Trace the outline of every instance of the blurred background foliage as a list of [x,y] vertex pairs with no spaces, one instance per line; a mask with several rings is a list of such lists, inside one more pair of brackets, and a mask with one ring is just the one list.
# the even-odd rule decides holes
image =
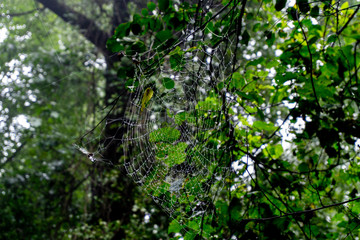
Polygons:
[[[127,176],[116,169],[94,165],[72,145],[85,133],[92,128],[104,115],[105,111],[100,110],[106,106],[106,94],[105,87],[114,79],[113,61],[104,53],[106,41],[119,21],[127,21],[130,13],[138,9],[136,2],[126,3],[118,12],[114,11],[119,1],[74,1],[2,1],[0,5],[1,52],[0,61],[1,70],[0,131],[1,147],[0,176],[0,215],[0,239],[113,239],[120,239],[126,236],[130,239],[153,238],[161,238],[166,233],[167,217],[141,192],[134,188],[128,188],[120,183]],[[87,38],[86,31],[92,31],[94,39],[100,34],[106,34],[104,39],[94,43]],[[94,31],[88,25],[79,27],[78,23],[83,19],[93,22],[99,30]],[[149,220],[145,220],[144,216],[151,211],[155,215]],[[59,14],[48,9],[59,5]],[[97,151],[95,142],[89,151]],[[94,132],[94,140],[100,133]],[[65,20],[58,16],[64,16]]]

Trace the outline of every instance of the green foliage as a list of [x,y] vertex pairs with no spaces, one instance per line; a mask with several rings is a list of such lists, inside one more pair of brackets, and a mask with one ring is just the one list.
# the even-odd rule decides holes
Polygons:
[[65,231],[64,239],[72,239],[76,238],[87,239],[99,239],[110,240],[114,238],[115,232],[119,230],[120,225],[119,221],[110,223],[100,220],[99,221],[98,225],[89,225],[85,223],[84,225],[81,225],[73,229],[71,229],[66,232]]
[[169,143],[176,141],[180,136],[180,132],[176,129],[169,127],[163,127],[165,128],[161,128],[150,133],[149,140],[151,142],[171,142]]
[[[2,142],[0,181],[0,239],[75,239],[112,239],[118,234],[128,239],[340,239],[359,237],[359,148],[359,63],[359,6],[354,2],[346,2],[297,0],[295,5],[283,0],[269,1],[180,2],[165,0],[139,4],[141,8],[132,7],[133,15],[118,26],[109,26],[107,17],[117,9],[107,1],[90,1],[82,10],[79,1],[64,1],[98,22],[96,26],[106,31],[116,28],[106,45],[119,62],[107,56],[108,70],[102,68],[98,50],[48,10],[32,10],[33,3],[20,1],[5,1],[1,7],[2,16],[0,26],[7,29],[7,37],[0,43],[3,50],[0,58],[2,83],[0,104],[1,120],[0,138]],[[102,115],[115,124],[101,125],[86,136],[84,156],[71,147],[77,137],[100,121],[99,107],[106,110]],[[123,175],[101,155],[110,155],[120,163],[125,163],[128,176]],[[120,90],[124,84],[137,99],[125,103],[125,92]],[[25,12],[31,16],[10,17],[10,13]],[[121,143],[111,144],[119,139],[130,142],[128,150]],[[90,166],[93,154],[101,161]],[[20,118],[25,118],[29,127],[19,124]],[[124,128],[134,130],[134,126],[139,128],[126,134]],[[140,185],[139,191],[129,176]],[[155,91],[143,96],[147,89]]]
[[175,84],[175,83],[172,79],[168,78],[163,78],[162,82],[164,87],[167,89],[171,89],[174,88]]
[[[148,12],[159,9],[161,14],[145,14],[136,21],[145,29],[134,36],[123,30],[122,35],[143,41],[146,48],[142,56],[141,76],[145,81],[158,78],[161,85],[172,92],[163,92],[158,96],[166,101],[168,121],[172,122],[173,126],[151,131],[148,142],[155,144],[156,159],[167,165],[162,175],[158,174],[156,184],[164,177],[170,176],[173,168],[193,165],[209,173],[200,176],[199,171],[186,175],[186,181],[180,177],[176,186],[174,180],[157,187],[162,206],[168,210],[175,194],[179,203],[176,208],[169,211],[174,219],[169,225],[168,233],[187,239],[209,238],[230,239],[288,239],[301,238],[334,239],[359,234],[357,224],[358,218],[351,213],[358,210],[356,201],[351,206],[336,208],[331,205],[351,198],[356,200],[358,189],[354,185],[357,181],[358,142],[359,62],[358,52],[359,40],[359,30],[354,23],[358,21],[358,6],[345,3],[341,6],[328,2],[296,1],[295,5],[289,7],[289,1],[247,2],[223,1],[220,8],[212,5],[206,7],[199,2],[195,4],[159,1],[158,5],[149,2]],[[186,202],[188,197],[208,205],[198,217],[193,217]],[[109,45],[109,49],[115,52],[119,45],[125,50],[130,47],[117,32],[113,38],[120,38],[120,44]],[[216,194],[210,190],[204,195],[201,188],[197,188],[196,181],[200,181],[211,189],[216,189]],[[184,111],[177,99],[181,94],[185,95],[187,106],[193,106]],[[239,165],[229,173],[218,171],[234,165]],[[144,188],[155,186],[153,181],[147,181]],[[196,144],[186,144],[179,139],[185,138]],[[165,166],[160,165],[153,170],[158,171]],[[196,190],[189,192],[187,184]],[[192,80],[186,81],[185,73]],[[170,78],[171,73],[179,78]],[[172,108],[181,110],[174,113]],[[166,94],[174,96],[165,98]],[[153,108],[156,114],[156,103]]]
[[183,142],[181,142],[175,145],[175,146],[170,144],[162,143],[157,144],[157,149],[156,156],[158,160],[163,161],[166,165],[170,167],[170,168],[178,164],[180,164],[184,162],[186,157],[185,150],[187,146],[187,144]]

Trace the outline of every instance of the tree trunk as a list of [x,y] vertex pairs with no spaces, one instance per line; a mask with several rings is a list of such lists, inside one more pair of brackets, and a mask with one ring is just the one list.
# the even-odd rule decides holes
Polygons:
[[[96,21],[73,9],[60,1],[54,0],[36,0],[41,4],[53,12],[66,22],[79,29],[79,33],[92,43],[105,58],[107,66],[104,76],[106,80],[105,93],[105,105],[111,105],[113,97],[120,96],[115,111],[109,115],[110,119],[121,119],[124,115],[128,99],[128,95],[126,93],[124,84],[114,84],[122,81],[115,75],[114,63],[119,60],[110,53],[106,47],[106,41],[112,34],[104,31],[98,26]],[[124,168],[119,175],[116,184],[110,183],[102,184],[101,176],[93,176],[94,182],[95,183],[92,187],[92,193],[101,199],[101,206],[93,205],[93,211],[99,211],[93,216],[109,221],[120,220],[122,225],[129,224],[132,211],[132,207],[134,204],[134,195],[135,183],[125,175]],[[106,150],[102,153],[104,158],[110,160],[117,165],[121,164],[120,159],[123,154],[121,146],[122,141],[108,141],[114,139],[122,139],[125,129],[124,127],[119,127],[112,128],[107,124],[105,131],[106,138],[102,140]],[[113,0],[114,14],[109,22],[114,30],[120,23],[128,20],[129,14],[127,10],[127,0]],[[112,170],[103,166],[97,165],[98,171],[93,172],[103,176],[107,170]],[[122,239],[126,238],[124,228],[114,235],[114,239]],[[111,196],[115,194],[122,197],[114,199]]]

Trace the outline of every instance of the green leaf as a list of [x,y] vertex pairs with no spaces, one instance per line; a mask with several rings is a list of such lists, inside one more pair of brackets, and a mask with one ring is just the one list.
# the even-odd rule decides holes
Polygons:
[[260,57],[260,58],[247,62],[246,67],[253,66],[257,66],[258,64],[262,64],[265,59],[263,58],[265,57]]
[[170,55],[175,55],[176,54],[181,55],[183,53],[182,49],[178,46],[168,54],[168,55],[172,56]]
[[272,103],[278,103],[282,101],[282,100],[288,96],[289,96],[289,92],[286,90],[288,90],[288,86],[285,86],[277,90],[274,95],[270,98]]
[[198,230],[200,227],[200,223],[199,222],[194,220],[195,221],[190,221],[188,224],[188,226],[194,230]]
[[352,34],[348,35],[344,34],[345,37],[347,38],[351,38],[359,41],[360,39],[360,34]]
[[159,7],[160,11],[164,12],[169,8],[170,2],[169,0],[159,0]]
[[196,109],[198,109],[202,111],[216,111],[221,109],[221,104],[219,100],[219,99],[212,97],[208,97],[204,100],[206,101],[200,101],[196,107]]
[[247,105],[245,105],[244,108],[246,112],[252,114],[250,113],[255,113],[259,110],[255,107],[251,107]]
[[186,155],[185,150],[186,149],[188,145],[184,142],[180,142],[174,146],[170,144],[166,144],[159,147],[157,152],[156,155],[161,161],[161,157],[162,158],[165,164],[169,166],[169,168],[173,167],[175,165],[183,163],[186,159]]
[[299,16],[299,15],[298,11],[294,8],[293,7],[289,7],[287,10],[288,16],[291,20],[298,20]]
[[[215,204],[217,212],[221,218],[219,220],[225,223],[225,221],[226,223],[229,217],[228,206],[228,204],[224,201],[222,201],[218,200]],[[237,220],[239,219],[234,218]]]
[[187,114],[184,110],[183,112],[181,112],[175,115],[175,122],[177,125],[181,125],[183,121],[184,122],[186,119],[187,121]]
[[286,4],[286,0],[276,0],[275,8],[277,11],[281,11],[285,6]]
[[310,40],[309,38],[308,45],[312,45],[312,44],[316,43],[319,38],[316,36],[312,37]]
[[174,88],[175,84],[175,83],[172,79],[168,78],[163,78],[162,81],[163,86],[167,89],[171,89]]
[[268,30],[264,32],[266,38],[266,42],[269,47],[271,47],[273,44],[275,40],[275,35],[272,31],[268,31]]
[[149,11],[151,11],[155,10],[156,6],[156,4],[152,2],[148,2],[147,5]]
[[121,52],[119,51],[123,50],[123,46],[117,42],[115,38],[109,38],[106,43],[106,45],[107,49],[108,49],[112,52]]
[[288,37],[287,36],[287,33],[285,31],[281,30],[279,30],[278,33],[279,37],[284,38]]
[[336,34],[332,34],[334,35],[330,35],[327,40],[327,43],[332,43],[337,41],[338,37]]
[[298,0],[296,1],[298,5],[301,12],[305,14],[310,10],[310,6],[307,0]]
[[296,73],[288,72],[284,72],[286,73],[278,74],[276,75],[275,80],[276,80],[278,84],[282,85],[284,83],[289,80],[296,79],[297,79],[298,75]]
[[309,171],[309,167],[308,164],[303,162],[304,163],[302,163],[298,166],[298,170],[301,172],[308,172]]
[[183,228],[175,218],[169,225],[168,230],[168,234],[173,233],[179,233]]
[[308,47],[306,46],[302,46],[302,47],[299,52],[301,56],[305,58],[309,58],[310,56],[308,49]]
[[260,23],[256,23],[253,27],[253,31],[256,32],[260,30],[261,24]]
[[132,31],[134,35],[138,35],[141,31],[141,27],[140,24],[136,23],[132,23],[134,24],[131,24],[131,31]]
[[266,149],[265,154],[269,154],[271,158],[276,159],[277,159],[281,156],[283,152],[283,148],[281,144],[276,144],[278,145],[273,146],[275,145],[269,145],[264,149]]
[[250,145],[252,146],[259,147],[262,145],[261,138],[261,136],[255,136],[249,135],[248,137]]
[[349,2],[347,1],[343,3],[340,7],[340,9],[345,9],[349,7]]
[[343,228],[347,228],[348,224],[349,224],[348,221],[342,221],[336,226]]
[[245,30],[242,35],[241,43],[247,45],[248,45],[249,39],[250,41],[250,36],[247,30]]
[[146,47],[144,43],[145,42],[139,41],[136,42],[131,45],[132,56],[133,55],[137,53],[142,53],[146,51]]
[[155,36],[154,48],[155,47],[156,47],[160,45],[165,43],[166,41],[172,37],[172,34],[170,30],[166,30],[162,31],[159,31]]
[[278,128],[274,126],[273,123],[268,123],[261,121],[256,121],[253,123],[253,127],[258,129],[261,130],[269,131],[273,131],[277,129]]
[[197,233],[190,231],[186,233],[184,239],[185,240],[194,240],[196,238],[197,234]]
[[[358,193],[358,190],[356,188],[352,188],[354,189],[349,193],[351,194],[349,194],[351,198],[355,198],[357,193]],[[359,204],[358,206],[360,207]]]
[[232,77],[232,80],[230,86],[233,88],[234,87],[240,90],[245,86],[245,80],[243,76],[238,72],[235,72]]
[[183,57],[181,55],[177,54],[174,54],[170,56],[170,60],[169,58],[171,68],[175,70],[180,69],[181,69],[182,65],[184,64]]
[[179,139],[180,135],[180,133],[177,129],[169,127],[164,127],[166,128],[161,128],[150,133],[149,137],[149,141],[152,142],[173,142]]
[[310,12],[310,16],[315,18],[319,16],[319,12],[320,10],[318,6],[314,6],[311,10]]
[[149,12],[148,9],[144,8],[141,10],[142,15],[144,16],[148,16]]
[[159,158],[165,158],[168,152],[168,150],[171,145],[170,145],[166,143],[161,142],[156,144],[156,157]]
[[162,42],[167,40],[171,38],[172,36],[172,34],[170,30],[166,30],[158,32],[155,36],[157,40]]
[[125,23],[121,23],[115,30],[115,36],[119,38],[121,38],[129,35],[130,31],[130,29],[131,23],[129,22]]

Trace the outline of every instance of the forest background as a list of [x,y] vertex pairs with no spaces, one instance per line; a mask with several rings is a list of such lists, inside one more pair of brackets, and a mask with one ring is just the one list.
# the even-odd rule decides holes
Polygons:
[[357,239],[360,233],[359,158],[360,131],[359,112],[359,60],[358,50],[360,39],[359,14],[360,4],[356,1],[270,1],[176,1],[162,0],[158,2],[106,0],[5,0],[0,3],[0,92],[0,239],[307,239]]

